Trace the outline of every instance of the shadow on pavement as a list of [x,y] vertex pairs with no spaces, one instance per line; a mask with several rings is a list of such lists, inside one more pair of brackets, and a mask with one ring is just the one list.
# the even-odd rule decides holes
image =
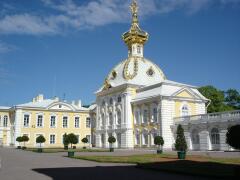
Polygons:
[[103,179],[106,180],[126,180],[132,178],[130,179],[147,180],[154,180],[158,179],[169,180],[173,179],[184,180],[193,179],[198,180],[196,179],[203,180],[210,179],[212,178],[207,178],[182,175],[171,173],[169,173],[153,171],[137,168],[133,166],[114,166],[107,167],[109,166],[97,167],[99,166],[95,167],[81,167],[59,168],[52,168],[38,169],[34,169],[32,170],[36,172],[47,176],[50,177],[54,180],[70,179],[89,180]]

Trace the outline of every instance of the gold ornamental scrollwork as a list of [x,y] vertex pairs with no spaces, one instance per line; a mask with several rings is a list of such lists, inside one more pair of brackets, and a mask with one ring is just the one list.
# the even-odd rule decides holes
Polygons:
[[[129,58],[126,62],[124,66],[124,77],[126,80],[130,80],[134,78],[134,76],[135,78],[138,72],[138,60],[135,56],[135,58]],[[133,73],[131,75],[129,72],[129,65],[132,60],[133,60],[134,65],[133,69]]]

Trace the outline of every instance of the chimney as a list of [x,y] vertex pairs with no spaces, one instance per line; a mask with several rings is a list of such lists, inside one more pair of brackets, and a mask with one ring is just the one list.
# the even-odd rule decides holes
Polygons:
[[53,100],[58,101],[59,101],[59,97],[55,96]]
[[76,106],[80,108],[81,106],[82,108],[82,105],[81,100],[77,100],[75,103]]
[[44,95],[43,94],[39,94],[35,99],[36,99],[36,102],[42,102],[44,99]]

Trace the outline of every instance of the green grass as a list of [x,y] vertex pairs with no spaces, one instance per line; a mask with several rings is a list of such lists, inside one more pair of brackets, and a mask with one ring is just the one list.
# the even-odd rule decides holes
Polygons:
[[[65,152],[69,152],[67,151],[71,150],[75,152],[107,152],[110,150],[100,149],[70,149],[69,147],[69,150],[65,150],[62,148],[43,148],[43,153],[54,153]],[[27,148],[26,151],[28,151],[37,152],[38,148]]]
[[[187,156],[187,160],[178,160],[176,155],[172,155],[164,154],[158,155],[143,155],[121,156],[77,156],[72,158],[99,162],[106,163],[120,163],[137,164],[137,167],[141,168],[154,170],[161,171],[165,171],[177,173],[197,175],[205,176],[224,177],[233,177],[237,171],[236,172],[236,168],[240,168],[240,158],[212,158],[204,156]],[[240,170],[238,169],[239,174]]]

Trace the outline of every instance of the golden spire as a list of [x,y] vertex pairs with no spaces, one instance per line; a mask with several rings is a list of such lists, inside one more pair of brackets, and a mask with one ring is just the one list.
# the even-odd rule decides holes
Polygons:
[[146,41],[147,41],[149,36],[148,33],[140,29],[142,28],[139,27],[138,14],[138,5],[136,0],[133,0],[131,5],[130,7],[132,14],[132,22],[131,27],[129,31],[123,34],[122,38],[129,48],[131,48],[132,44],[136,44],[136,43],[144,45]]

